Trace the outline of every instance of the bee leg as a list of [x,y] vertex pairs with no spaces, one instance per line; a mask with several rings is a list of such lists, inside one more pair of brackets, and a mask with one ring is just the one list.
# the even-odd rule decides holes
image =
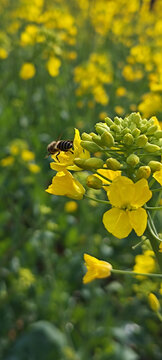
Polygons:
[[69,150],[73,155],[74,153],[74,151],[70,150]]
[[58,156],[60,153],[60,151],[59,151],[56,156],[56,158],[58,161],[59,162],[60,162],[58,158]]

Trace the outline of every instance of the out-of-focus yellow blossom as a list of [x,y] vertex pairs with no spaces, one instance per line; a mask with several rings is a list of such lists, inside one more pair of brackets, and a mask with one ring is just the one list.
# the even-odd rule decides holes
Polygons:
[[138,106],[138,110],[147,118],[148,118],[156,113],[161,110],[162,104],[162,96],[161,96],[157,94],[152,93],[148,93],[143,96],[142,101]]
[[[150,273],[154,271],[156,264],[154,257],[154,252],[151,250],[146,250],[143,254],[137,255],[135,258],[135,264],[133,270],[134,272],[145,273]],[[145,278],[145,276],[139,275],[136,277],[140,280],[146,279]]]
[[150,306],[153,311],[158,312],[160,309],[160,303],[156,296],[152,293],[151,292],[148,296],[148,301]]
[[138,111],[137,110],[137,105],[135,104],[131,104],[130,106],[130,110],[134,112]]
[[115,109],[115,111],[118,115],[122,115],[125,111],[125,109],[123,107],[119,106],[115,106],[114,111]]
[[35,66],[31,63],[24,63],[21,68],[19,74],[19,75],[23,80],[27,80],[33,78],[35,75],[36,71]]
[[81,169],[78,166],[74,165],[74,159],[77,158],[86,159],[90,158],[90,155],[88,151],[83,149],[80,144],[81,140],[80,136],[79,131],[78,129],[75,129],[75,134],[73,144],[73,149],[74,150],[65,152],[61,151],[59,155],[58,154],[59,162],[58,160],[56,156],[57,156],[57,154],[53,155],[51,155],[52,158],[55,162],[50,163],[50,165],[52,169],[57,171],[61,171],[67,168],[67,169],[77,171]]
[[62,171],[59,171],[56,175],[52,180],[52,184],[45,190],[49,193],[55,195],[66,196],[73,199],[80,200],[82,199],[85,192],[85,190],[83,186],[79,183],[79,181],[74,178],[71,173],[66,170]]
[[81,101],[78,101],[76,105],[77,105],[77,107],[81,109],[82,107],[83,109],[84,105],[83,101],[79,100]]
[[72,51],[67,54],[67,58],[71,60],[75,60],[77,57],[77,53],[74,51]]
[[153,173],[153,177],[157,180],[155,181],[158,181],[162,187],[162,168],[159,170],[161,171],[157,171]]
[[98,278],[105,278],[110,276],[111,274],[112,265],[109,263],[105,261],[99,260],[98,259],[87,254],[84,254],[84,256],[85,264],[87,268],[87,273],[84,275],[83,279],[83,283],[86,284]]
[[10,149],[10,153],[13,155],[18,155],[19,154],[19,150],[20,150],[18,145],[11,144]]
[[35,154],[34,153],[30,151],[25,149],[25,151],[24,149],[21,153],[21,157],[23,160],[29,162],[27,161],[31,161],[35,159]]
[[30,270],[31,269],[25,268],[20,268],[19,271],[19,277],[18,281],[20,286],[21,284],[22,288],[26,288],[30,287],[34,282],[35,284],[35,277]]
[[107,105],[109,101],[109,98],[102,86],[98,85],[99,86],[94,87],[92,91],[94,98],[96,102],[101,104],[103,105]]
[[65,203],[65,207],[64,208],[67,213],[72,213],[76,211],[78,207],[78,206],[77,202],[73,201],[69,201]]
[[127,91],[126,90],[125,88],[121,86],[122,87],[118,87],[116,91],[116,95],[120,97],[125,96]]
[[95,101],[90,101],[92,100],[88,101],[88,108],[93,109],[95,105],[94,102]]
[[8,53],[7,50],[1,47],[0,48],[0,59],[6,59],[8,57]]
[[159,293],[162,295],[162,282],[160,285]]
[[55,77],[59,74],[59,71],[61,64],[60,58],[59,60],[58,58],[53,56],[54,57],[50,57],[47,63],[47,69],[50,75],[50,76]]
[[28,25],[25,29],[25,31],[21,33],[21,37],[20,41],[22,46],[33,45],[35,43],[36,37],[38,31],[38,27],[35,25]]
[[100,120],[104,120],[107,116],[107,113],[106,112],[103,112],[99,113],[99,118]]
[[139,69],[135,69],[129,65],[125,65],[125,66],[122,73],[124,77],[127,81],[134,81],[141,80],[143,77],[143,72]]
[[146,210],[141,207],[152,197],[152,193],[149,189],[147,179],[142,179],[135,183],[130,179],[126,177],[122,176],[118,176],[112,183],[109,187],[107,194],[111,204],[113,207],[109,210],[103,215],[103,222],[106,229],[115,236],[121,239],[128,236],[130,232],[134,229],[137,235],[140,236],[144,233],[147,223],[147,215]]
[[15,160],[13,156],[7,156],[7,157],[1,160],[0,162],[1,166],[5,167],[10,166],[14,163]]
[[29,163],[28,166],[29,170],[33,173],[39,173],[40,171],[40,166],[36,165],[38,164],[33,163]]
[[162,254],[162,242],[160,242],[159,248],[159,252],[161,252]]

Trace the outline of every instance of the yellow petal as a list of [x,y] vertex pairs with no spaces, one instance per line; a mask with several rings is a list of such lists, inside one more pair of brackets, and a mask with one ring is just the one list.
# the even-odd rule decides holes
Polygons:
[[110,202],[113,206],[123,208],[121,207],[126,207],[131,204],[132,200],[133,200],[135,191],[134,187],[134,183],[128,178],[124,176],[118,176],[118,177],[114,179],[112,183],[109,187],[108,197],[110,201]]
[[142,206],[152,197],[152,193],[149,188],[148,183],[148,181],[146,179],[142,178],[134,184],[135,192],[134,198],[133,199],[131,203],[131,205],[137,207],[137,208]]
[[96,265],[96,262],[97,264],[99,260],[96,258],[92,256],[85,253],[84,255],[84,259],[86,263],[88,266],[92,266]]
[[80,144],[81,140],[79,130],[75,128],[75,133],[73,145],[74,151],[74,158],[79,158],[77,157],[81,158],[86,159],[90,158],[90,154],[87,150],[83,149],[81,145]]
[[85,276],[83,278],[83,283],[87,283],[90,282],[96,278],[103,278],[107,277],[111,275],[111,271],[112,267],[111,264],[105,261],[99,260],[98,259],[87,254],[84,254],[84,256],[85,264],[87,268],[87,272]]
[[57,174],[53,179],[51,184],[46,191],[51,194],[58,195],[66,196],[70,198],[77,199],[79,200],[82,199],[85,192],[85,190],[83,186],[79,183],[79,181],[74,178],[71,174],[71,173],[66,170],[65,171],[59,172]]
[[88,270],[86,274],[84,275],[83,279],[83,283],[86,284],[92,281],[96,278],[96,272],[95,271],[91,269],[92,270]]
[[103,218],[103,223],[106,229],[115,236],[120,239],[128,236],[132,229],[132,227],[129,221],[129,218],[127,212],[123,210],[117,208],[113,208],[104,213]]
[[135,231],[138,236],[144,235],[143,234],[146,228],[147,224],[147,215],[146,210],[142,208],[138,208],[137,210],[129,211],[128,210],[129,221],[132,227]]
[[158,171],[154,172],[153,176],[160,184],[162,187],[162,169],[159,170],[161,171]]

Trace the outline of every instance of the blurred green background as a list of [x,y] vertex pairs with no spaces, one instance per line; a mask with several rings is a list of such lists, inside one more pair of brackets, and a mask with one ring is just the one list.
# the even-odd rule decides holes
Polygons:
[[124,116],[133,111],[140,111],[143,117],[157,116],[162,122],[162,0],[137,0],[1,0],[0,5],[0,120],[1,126],[0,131],[1,153],[0,164],[1,208],[0,221],[0,359],[5,360],[129,360],[160,360],[162,347],[161,342],[162,328],[159,321],[147,304],[147,294],[151,291],[157,291],[157,286],[152,281],[116,276],[87,285],[82,285],[82,278],[85,272],[83,261],[84,252],[111,262],[115,268],[133,269],[135,255],[141,252],[140,247],[133,251],[132,247],[136,242],[135,232],[127,240],[118,240],[108,234],[102,224],[102,215],[106,209],[104,205],[99,206],[91,201],[74,202],[67,198],[52,196],[44,192],[54,175],[49,165],[51,159],[46,157],[48,143],[59,138],[73,140],[75,126],[81,131],[93,131],[93,125],[107,116]]

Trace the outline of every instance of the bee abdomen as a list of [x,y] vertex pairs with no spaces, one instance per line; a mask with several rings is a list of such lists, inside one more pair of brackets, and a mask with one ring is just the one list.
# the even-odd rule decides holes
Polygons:
[[57,144],[57,148],[62,151],[66,151],[72,148],[73,144],[73,142],[72,141],[68,141],[67,139],[67,141],[62,140],[58,142],[60,143]]

